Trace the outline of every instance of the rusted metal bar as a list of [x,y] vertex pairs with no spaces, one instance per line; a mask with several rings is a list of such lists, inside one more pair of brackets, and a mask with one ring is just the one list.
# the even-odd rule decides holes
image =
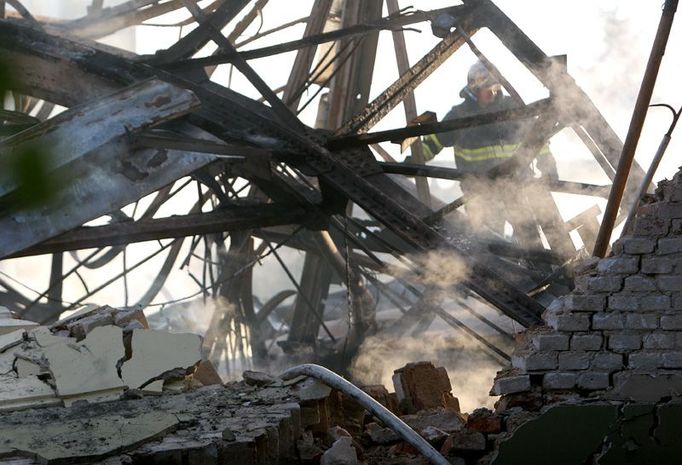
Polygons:
[[[344,124],[335,134],[339,135],[367,132],[372,127],[405,98],[415,88],[437,69],[443,62],[464,44],[464,38],[455,31],[449,34],[437,45],[381,94],[372,101],[366,108]],[[468,19],[464,19],[461,24],[467,29],[467,33],[472,33],[476,30]]]
[[541,115],[548,111],[553,103],[552,98],[546,98],[522,107],[449,120],[435,123],[429,123],[397,129],[373,132],[374,133],[346,135],[331,139],[326,146],[333,150],[362,146],[387,141],[399,141],[407,138],[451,131],[495,122],[528,118]]
[[670,33],[678,3],[678,0],[666,0],[638,96],[633,112],[629,130],[625,141],[611,191],[592,255],[599,257],[604,257],[609,246],[610,239],[628,179],[634,156],[658,74]]
[[[289,42],[247,51],[224,53],[209,57],[181,60],[180,56],[173,59],[165,59],[161,62],[153,61],[157,64],[163,63],[167,69],[184,68],[196,68],[232,62],[235,56],[239,54],[244,60],[256,59],[297,50],[307,47],[337,40],[344,38],[376,32],[378,30],[391,29],[426,20],[424,16],[406,15],[397,18],[387,17],[374,24],[364,24],[354,25],[347,28],[328,32]],[[458,11],[468,11],[472,9],[459,6]]]
[[[394,31],[392,33],[399,75],[405,74],[410,69],[404,34],[402,31]],[[415,97],[413,91],[406,95],[404,102],[405,115],[407,124],[416,119],[418,115]],[[429,207],[431,203],[428,180],[419,177],[415,182],[419,199]],[[417,164],[424,165],[424,160],[423,148],[420,141],[417,141],[410,146],[412,157]],[[398,0],[386,0],[387,9],[389,14],[395,14],[399,12]]]
[[[315,57],[316,47],[309,47],[298,51],[282,97],[282,100],[291,108],[296,109],[300,100],[300,95],[294,95],[303,86],[308,77],[308,73]],[[303,37],[307,37],[321,33],[326,23],[332,4],[332,0],[316,0],[313,4]]]
[[677,111],[672,107],[666,104],[651,105],[653,106],[666,107],[673,113],[673,120],[668,130],[664,135],[654,156],[647,172],[639,187],[639,189],[635,197],[635,201],[631,206],[623,227],[624,234],[628,232],[637,210],[639,206],[640,201],[646,192],[652,180],[669,144],[673,132],[682,113],[682,107]]

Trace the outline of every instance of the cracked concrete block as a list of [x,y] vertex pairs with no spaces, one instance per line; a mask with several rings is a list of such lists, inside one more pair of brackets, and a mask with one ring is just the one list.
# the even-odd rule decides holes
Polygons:
[[591,367],[598,370],[612,371],[619,370],[623,368],[623,355],[614,353],[606,352],[596,352],[592,360]]
[[83,395],[99,393],[104,394],[108,392],[117,397],[123,390],[124,385],[118,375],[117,363],[124,355],[122,340],[122,329],[112,326],[95,328],[86,339],[78,343],[70,343],[67,338],[63,343],[51,345],[49,349],[44,352],[48,362],[50,372],[55,382],[57,392],[60,397],[77,397]]
[[542,385],[544,389],[551,390],[563,390],[572,389],[575,387],[577,380],[577,374],[570,372],[553,372],[544,374]]
[[559,351],[568,350],[569,344],[569,336],[564,334],[550,333],[540,333],[531,335],[531,343],[534,348],[539,351]]
[[647,274],[667,274],[673,272],[673,260],[668,258],[660,257],[654,258],[643,258],[641,266],[641,272]]
[[22,330],[29,329],[39,326],[39,324],[33,321],[10,318],[0,318],[0,336],[15,332],[18,330]]
[[638,334],[613,334],[608,337],[608,349],[619,352],[625,352],[640,349],[642,344],[642,336]]
[[639,313],[635,314],[626,314],[625,327],[626,329],[637,330],[646,330],[657,329],[659,325],[659,318],[657,314],[649,313],[646,314]]
[[17,358],[15,362],[15,369],[19,378],[23,378],[31,376],[35,376],[42,373],[43,371],[42,367],[37,363],[27,360],[23,358]]
[[559,354],[558,361],[558,369],[562,371],[566,371],[583,370],[588,368],[593,354],[589,352],[572,352],[564,352]]
[[657,311],[666,310],[671,308],[671,298],[666,295],[650,295],[648,296],[640,297],[640,310],[645,311]]
[[604,295],[593,295],[569,294],[564,299],[564,306],[567,311],[591,311],[595,312],[604,310],[606,299]]
[[682,352],[667,352],[663,354],[663,366],[666,368],[682,368]]
[[656,291],[657,288],[655,279],[646,276],[638,275],[626,277],[624,281],[624,285],[623,289],[626,291],[635,292],[645,292]]
[[673,332],[654,332],[644,336],[643,341],[643,345],[644,349],[672,349],[676,347],[677,333]]
[[578,374],[577,380],[577,384],[578,388],[586,389],[591,390],[599,390],[608,388],[610,383],[609,378],[609,374],[605,372],[583,372]]
[[598,273],[603,274],[631,274],[639,271],[639,258],[619,257],[614,257],[612,258],[605,258],[599,261],[597,268]]
[[507,376],[495,379],[493,388],[492,390],[493,394],[498,396],[528,391],[531,387],[529,375],[514,375],[510,376]]
[[656,282],[657,288],[661,291],[679,291],[682,287],[682,276],[678,275],[656,275]]
[[136,389],[167,372],[178,368],[187,369],[193,366],[201,360],[201,339],[198,335],[186,333],[174,334],[160,331],[135,329],[132,336],[132,358],[124,362],[121,369],[122,380],[129,388]]
[[[53,389],[46,383],[35,377],[20,378],[10,374],[4,375],[0,374],[0,412],[3,412],[31,407],[61,405],[61,401],[57,398]],[[0,441],[0,449],[2,449],[2,441]],[[4,438],[1,434],[0,438]]]
[[656,245],[656,241],[652,239],[644,238],[638,238],[630,237],[628,238],[623,238],[620,240],[624,253],[629,254],[637,255],[651,253],[654,251]]
[[18,329],[4,334],[0,334],[0,353],[1,353],[12,347],[16,346],[22,342],[25,331],[24,329]]
[[580,351],[593,351],[600,350],[602,346],[603,341],[603,337],[599,334],[582,334],[580,335],[576,334],[571,337],[570,346],[571,350]]
[[677,253],[682,252],[682,238],[678,237],[666,237],[658,239],[658,245],[657,252],[659,255],[663,255]]
[[597,330],[613,330],[624,329],[625,323],[625,318],[624,314],[618,313],[595,313],[592,317],[592,329]]
[[175,415],[160,411],[146,411],[132,417],[115,414],[100,413],[89,417],[86,421],[81,417],[66,419],[59,422],[46,422],[38,427],[34,424],[10,425],[0,425],[0,435],[5,441],[0,443],[0,456],[17,451],[39,457],[42,463],[78,463],[89,462],[130,449],[175,428],[178,422]]
[[660,322],[661,329],[666,330],[682,330],[682,315],[662,315]]
[[557,359],[557,352],[531,352],[529,353],[523,353],[516,355],[512,355],[511,361],[514,368],[518,368],[527,372],[551,370],[556,369],[558,364]]
[[623,285],[623,276],[595,276],[593,277],[587,277],[586,284],[588,291],[597,292],[617,292],[621,290]]
[[641,370],[655,370],[663,365],[663,355],[658,352],[652,352],[643,351],[631,353],[628,357],[628,367],[632,369]]
[[639,308],[639,304],[638,295],[634,293],[620,293],[609,296],[608,299],[608,307],[610,310],[623,311],[637,311]]
[[547,314],[545,318],[546,325],[557,331],[576,332],[586,331],[589,330],[590,324],[590,320],[588,314],[577,314]]

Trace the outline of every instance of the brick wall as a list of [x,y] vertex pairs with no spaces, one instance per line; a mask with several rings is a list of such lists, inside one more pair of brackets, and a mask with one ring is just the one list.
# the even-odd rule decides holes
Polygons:
[[682,171],[671,180],[661,182],[655,194],[647,199],[650,203],[640,207],[630,232],[615,242],[611,256],[603,259],[589,258],[576,268],[576,287],[573,292],[553,302],[542,315],[546,326],[529,329],[519,343],[512,358],[512,369],[498,373],[493,389],[495,395],[504,395],[532,391],[547,393],[568,392],[582,396],[653,401],[682,392]]

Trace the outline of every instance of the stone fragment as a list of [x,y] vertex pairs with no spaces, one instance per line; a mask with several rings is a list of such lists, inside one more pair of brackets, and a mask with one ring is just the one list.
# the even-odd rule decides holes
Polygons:
[[499,396],[504,395],[522,392],[530,390],[531,384],[529,375],[525,374],[520,374],[516,375],[506,375],[502,377],[498,377],[495,379],[492,391],[493,395]]
[[666,219],[653,216],[643,216],[636,219],[633,229],[633,234],[637,236],[658,237],[664,236],[668,233],[670,226],[670,221]]
[[567,350],[569,345],[569,336],[564,334],[552,333],[540,333],[531,335],[531,343],[534,348],[539,351],[560,351]]
[[634,352],[628,355],[628,367],[632,369],[641,370],[654,370],[663,365],[663,357],[661,353],[657,352],[648,352],[645,351],[641,352]]
[[606,300],[603,295],[577,294],[570,294],[564,297],[564,308],[569,311],[590,311],[595,312],[604,310]]
[[23,358],[17,358],[15,362],[15,369],[19,378],[24,378],[30,376],[35,376],[40,374],[44,371],[42,367],[37,363],[28,360]]
[[605,389],[609,387],[609,374],[605,372],[583,372],[578,374],[577,380],[577,384],[578,388],[590,390],[598,390]]
[[58,395],[63,398],[79,398],[83,396],[92,397],[92,395],[108,397],[120,395],[123,390],[124,384],[118,376],[117,364],[124,356],[124,350],[122,342],[122,331],[119,327],[110,326],[95,328],[86,339],[78,343],[71,343],[66,337],[63,343],[51,345],[44,353],[48,363],[50,372],[55,383]]
[[682,238],[678,237],[667,237],[661,238],[658,241],[657,253],[660,255],[664,255],[677,253],[682,252]]
[[545,313],[545,321],[547,325],[557,331],[576,332],[589,330],[590,322],[588,315],[575,313],[571,314],[549,314]]
[[219,385],[223,383],[221,378],[212,362],[209,360],[202,360],[197,366],[193,374],[193,378],[198,381],[204,386],[215,385]]
[[588,277],[586,283],[587,287],[587,291],[598,292],[616,292],[621,290],[623,285],[623,280],[622,276],[595,276],[593,277]]
[[222,432],[221,436],[223,440],[228,441],[234,441],[236,440],[236,436],[234,432],[229,428],[225,428]]
[[623,355],[615,353],[607,352],[598,352],[594,354],[591,365],[592,368],[597,370],[612,371],[622,369],[623,365]]
[[9,333],[0,334],[0,353],[4,352],[4,351],[21,343],[22,342],[25,331],[24,329],[18,329]]
[[458,432],[452,433],[445,441],[441,447],[440,452],[445,456],[453,455],[462,451],[484,451],[486,444],[485,436],[481,432],[464,430]]
[[659,318],[657,314],[651,313],[640,313],[636,314],[626,314],[625,327],[626,329],[637,330],[648,330],[657,329],[659,325]]
[[621,311],[637,311],[639,308],[639,302],[637,294],[631,293],[624,293],[620,293],[609,296],[608,301],[608,307],[610,310]]
[[625,325],[625,318],[624,314],[618,313],[595,313],[592,317],[592,329],[597,330],[615,330],[624,329]]
[[639,258],[615,257],[612,258],[605,258],[599,261],[597,267],[597,271],[601,274],[631,274],[639,271]]
[[625,352],[640,349],[642,344],[642,337],[637,334],[613,334],[608,337],[608,348],[614,351],[619,352]]
[[671,298],[666,295],[649,295],[647,296],[640,297],[640,310],[645,311],[657,311],[666,310],[671,308]]
[[421,412],[420,413],[401,416],[400,418],[413,429],[418,432],[423,430],[429,426],[435,427],[447,433],[458,431],[464,428],[465,420],[461,414],[445,408],[439,408]]
[[426,409],[453,406],[453,402],[448,401],[453,398],[451,391],[452,387],[446,370],[442,367],[437,368],[430,362],[409,363],[400,369],[394,371],[393,380],[394,387],[400,404],[408,414]]
[[656,285],[660,291],[680,291],[682,288],[682,276],[678,275],[656,275]]
[[370,385],[362,387],[362,390],[368,394],[382,405],[394,413],[399,413],[398,408],[396,396],[391,395],[386,388],[382,385]]
[[466,425],[467,429],[487,434],[495,434],[501,432],[502,428],[502,418],[490,410],[485,408],[478,408],[471,413],[467,418]]
[[682,368],[682,352],[663,352],[663,366],[666,368],[672,368],[677,369]]
[[661,329],[666,330],[682,330],[682,315],[662,315],[660,322]]
[[603,337],[599,334],[576,334],[571,337],[570,346],[571,350],[578,351],[593,351],[600,350],[603,342]]
[[556,368],[558,363],[557,360],[557,352],[524,352],[516,355],[512,355],[511,363],[514,368],[517,368],[527,372],[552,370]]
[[304,431],[301,438],[296,441],[296,448],[301,462],[306,463],[319,463],[320,458],[323,454],[323,450],[319,446],[315,444],[314,438],[312,433],[308,431]]
[[372,423],[367,424],[365,430],[370,439],[375,443],[384,445],[393,443],[398,442],[401,438],[396,432],[389,428],[382,427],[374,422],[370,422]]
[[132,358],[124,362],[120,372],[124,382],[130,389],[136,389],[170,371],[177,369],[188,369],[201,360],[201,338],[194,334],[185,333],[181,334],[175,334],[159,331],[138,329],[133,331],[132,340]]
[[570,372],[553,372],[547,373],[543,376],[543,388],[549,390],[564,390],[573,389],[577,382],[577,374]]
[[274,382],[275,378],[267,373],[248,370],[243,372],[242,376],[245,382],[250,385],[257,386],[265,386]]
[[432,426],[428,426],[418,432],[422,437],[432,445],[433,445],[439,448],[448,436],[449,434],[436,427]]
[[571,352],[564,352],[559,354],[558,361],[558,369],[561,371],[568,371],[583,370],[588,368],[591,360],[592,354],[588,352],[569,351]]
[[665,274],[673,272],[673,262],[671,259],[662,257],[656,257],[654,258],[643,258],[642,260],[641,269],[642,273],[651,274]]
[[656,241],[648,238],[642,238],[631,237],[627,238],[620,239],[623,250],[626,254],[643,254],[652,253],[654,250],[656,245]]
[[352,445],[352,439],[349,437],[343,437],[335,441],[331,448],[330,448],[324,452],[320,460],[320,465],[358,465],[358,460],[356,451]]
[[677,334],[674,332],[653,332],[648,334],[643,337],[643,345],[644,349],[670,349],[675,348],[677,337],[676,339]]
[[625,291],[636,292],[642,292],[655,291],[657,288],[655,280],[649,277],[640,275],[636,275],[624,278],[624,284],[623,288]]

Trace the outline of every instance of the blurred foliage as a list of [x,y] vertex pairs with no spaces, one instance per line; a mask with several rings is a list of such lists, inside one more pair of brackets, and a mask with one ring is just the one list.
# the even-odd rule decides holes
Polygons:
[[[48,168],[49,154],[47,148],[34,145],[29,145],[19,153],[16,153],[11,162],[5,165],[14,184],[20,187],[0,201],[1,210],[15,211],[47,205],[51,202],[54,193],[58,186],[54,176],[50,175]],[[10,101],[9,92],[15,87],[11,72],[11,66],[0,59],[0,110]],[[0,137],[15,133],[19,130],[29,128],[31,118],[25,118],[21,125],[17,125],[15,121],[2,117],[0,121]],[[0,144],[0,156],[3,156],[2,148]]]

